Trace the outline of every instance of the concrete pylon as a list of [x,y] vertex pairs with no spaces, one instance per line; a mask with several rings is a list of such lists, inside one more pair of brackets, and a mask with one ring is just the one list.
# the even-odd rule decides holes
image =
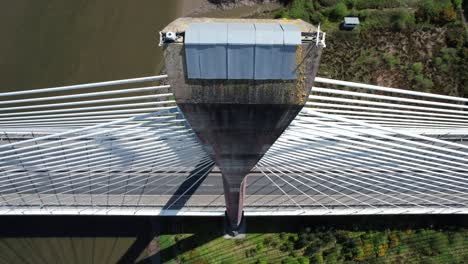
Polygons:
[[[248,174],[295,117],[306,102],[318,68],[322,45],[313,38],[325,36],[317,34],[315,27],[300,20],[286,21],[282,20],[181,18],[174,21],[161,31],[161,41],[164,51],[166,69],[169,83],[173,88],[177,104],[199,139],[204,148],[214,160],[222,173],[226,205],[226,213],[229,224],[229,231],[236,234],[242,221],[243,211],[243,202]],[[187,64],[193,63],[188,61],[185,49],[184,34],[190,23],[209,23],[234,23],[273,24],[288,23],[298,28],[302,34],[302,42],[293,48],[294,78],[270,79],[261,79],[249,78],[245,79],[213,78],[190,78]]]

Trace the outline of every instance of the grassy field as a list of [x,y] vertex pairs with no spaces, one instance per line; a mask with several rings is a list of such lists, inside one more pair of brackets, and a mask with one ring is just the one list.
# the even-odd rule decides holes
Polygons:
[[[225,239],[220,235],[219,231],[209,227],[201,227],[198,233],[190,233],[160,236],[159,240],[161,252],[160,257],[164,263],[335,263],[352,263],[357,262],[380,263],[468,263],[468,231],[466,227],[454,225],[436,226],[430,223],[417,224],[417,218],[394,217],[375,217],[361,218],[353,224],[352,217],[349,224],[340,224],[332,221],[330,224],[309,222],[305,219],[299,223],[292,221],[299,231],[291,231],[291,227],[283,226],[289,224],[284,220],[272,222],[275,226],[267,230],[259,230],[260,221],[249,223],[248,228],[253,231],[247,234],[245,239]],[[280,233],[281,229],[290,231]],[[398,219],[403,221],[398,224]]]

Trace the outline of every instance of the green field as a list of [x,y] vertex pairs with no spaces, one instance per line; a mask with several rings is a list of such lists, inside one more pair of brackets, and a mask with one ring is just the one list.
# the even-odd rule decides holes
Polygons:
[[433,228],[385,228],[369,229],[363,226],[356,226],[352,228],[334,228],[333,226],[322,225],[305,228],[298,232],[278,233],[248,233],[245,239],[225,239],[207,230],[194,234],[162,235],[160,239],[161,257],[164,263],[348,263],[357,262],[380,263],[468,263],[468,229],[463,228],[451,227],[441,229]]

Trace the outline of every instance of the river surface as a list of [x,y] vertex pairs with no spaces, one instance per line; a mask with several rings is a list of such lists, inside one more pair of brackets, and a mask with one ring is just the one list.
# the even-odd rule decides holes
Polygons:
[[266,10],[273,10],[279,8],[279,4],[267,4],[235,8],[228,10],[208,9],[206,0],[114,0],[110,1],[98,0],[0,0],[0,88],[0,92],[39,88],[153,75],[159,74],[163,66],[162,57],[162,49],[158,46],[160,30],[177,17],[188,15],[214,17],[239,17]]
[[205,0],[138,0],[134,1],[124,0],[103,1],[95,0],[49,0],[45,1],[35,0],[0,0],[1,5],[0,12],[0,91],[7,91],[40,88],[54,86],[153,75],[158,74],[162,67],[162,50],[158,46],[159,39],[158,31],[178,16],[186,15]]

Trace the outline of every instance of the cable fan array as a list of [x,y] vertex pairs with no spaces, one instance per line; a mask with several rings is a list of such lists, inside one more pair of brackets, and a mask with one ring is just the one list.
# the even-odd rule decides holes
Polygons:
[[[223,215],[224,204],[221,174],[202,148],[190,127],[175,104],[170,86],[161,83],[166,75],[14,92],[0,93],[0,214],[158,214]],[[308,102],[289,127],[270,149],[247,178],[247,188],[244,202],[247,215],[282,215],[460,213],[468,213],[468,99],[316,77],[315,83],[321,87],[313,87]]]
[[331,86],[330,88],[314,87],[306,105],[287,130],[264,157],[257,167],[281,189],[286,198],[284,203],[291,207],[296,207],[296,211],[308,214],[377,214],[402,213],[468,213],[468,145],[466,141],[468,134],[467,126],[468,122],[467,99],[321,78],[316,78],[315,82]]

